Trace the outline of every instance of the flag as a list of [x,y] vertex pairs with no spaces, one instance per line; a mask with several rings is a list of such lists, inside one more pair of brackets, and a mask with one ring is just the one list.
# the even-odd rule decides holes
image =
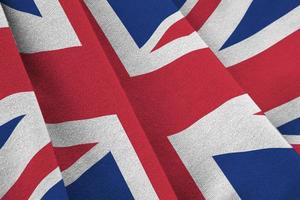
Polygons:
[[0,10],[0,55],[0,77],[1,81],[0,90],[0,167],[0,199],[6,200],[7,199],[59,199],[63,200],[68,199],[62,178],[50,140],[49,135],[38,104],[30,82],[25,70],[6,20],[2,8]]
[[[88,15],[100,42],[105,48],[108,56],[120,79],[122,85],[168,177],[179,199],[248,199],[276,199],[283,195],[297,200],[297,191],[282,190],[282,184],[288,187],[297,177],[290,177],[293,173],[290,169],[284,170],[292,173],[283,175],[282,169],[294,165],[299,165],[299,157],[261,112],[259,108],[225,69],[199,35],[193,28],[180,10],[181,5],[187,10],[191,6],[191,1],[163,1],[151,0],[144,2],[134,0],[126,1],[107,0],[109,1],[83,0]],[[178,29],[191,30],[180,35]],[[262,180],[257,177],[269,177]],[[282,176],[291,178],[283,180]]]
[[[300,141],[299,137],[300,131],[300,95],[299,91],[300,87],[299,62],[298,57],[300,50],[299,46],[300,0],[276,1],[264,0],[262,1],[222,1],[218,6],[211,14],[203,26],[196,29],[203,39],[207,42],[223,64],[239,83],[250,95],[260,107],[272,123],[295,148],[299,153]],[[193,19],[197,21],[196,17],[203,15],[199,12]],[[192,22],[196,28],[196,23]]]
[[[0,47],[0,76],[5,84],[0,91],[3,96],[0,101],[0,140],[3,145],[0,173],[0,198],[7,199],[148,199],[174,200],[179,199],[263,199],[299,199],[300,157],[288,142],[295,139],[297,123],[292,120],[297,118],[297,74],[292,73],[291,80],[284,81],[283,86],[296,85],[280,94],[280,87],[274,88],[276,75],[268,79],[268,83],[260,87],[254,75],[242,76],[242,63],[251,61],[281,42],[272,40],[277,37],[287,38],[296,31],[298,0],[270,4],[268,0],[235,2],[214,0],[195,1],[191,0],[129,0],[125,1],[109,0],[54,0],[50,1],[36,0],[25,0],[21,3],[15,0],[0,0],[5,11],[0,13],[0,24],[9,34]],[[291,13],[292,17],[282,22],[277,35],[267,40],[277,43],[267,48],[265,41],[255,38],[266,27],[273,26],[274,22]],[[275,63],[281,48],[268,53],[276,57],[262,60]],[[259,95],[282,96],[282,99],[260,99]],[[253,36],[254,41],[249,52],[244,46]],[[259,68],[262,61],[255,61],[253,66]],[[282,136],[279,131],[289,133],[290,138]],[[293,64],[298,62],[292,51]],[[33,152],[30,159],[26,157],[28,151]],[[278,72],[283,81],[285,75]],[[6,145],[12,149],[5,152]],[[15,40],[14,44],[10,28]],[[254,82],[255,86],[247,86]]]
[[31,80],[41,107],[62,175],[69,199],[175,199],[175,195],[140,125],[116,76],[84,13],[79,1],[51,1],[35,0],[35,4],[41,16],[26,13],[9,7],[4,7],[28,74]]

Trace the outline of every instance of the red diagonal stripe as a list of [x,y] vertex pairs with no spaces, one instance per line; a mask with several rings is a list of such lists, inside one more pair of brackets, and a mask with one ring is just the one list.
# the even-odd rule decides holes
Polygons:
[[87,152],[98,143],[89,143],[91,144],[74,145],[76,146],[66,147],[54,147],[54,152],[55,152],[58,163],[62,171],[68,168],[75,162],[83,155]]
[[195,31],[198,31],[208,18],[211,14],[216,8],[220,2],[220,0],[200,0],[194,7],[187,15],[186,17],[180,20],[175,23],[170,27],[159,41],[152,51],[153,51],[178,38],[186,36],[190,34]]
[[33,157],[24,170],[19,178],[16,182],[5,195],[4,194],[3,200],[15,200],[28,199],[34,190],[41,181],[51,172],[57,167],[57,164],[54,156],[52,147],[50,143],[44,147]]

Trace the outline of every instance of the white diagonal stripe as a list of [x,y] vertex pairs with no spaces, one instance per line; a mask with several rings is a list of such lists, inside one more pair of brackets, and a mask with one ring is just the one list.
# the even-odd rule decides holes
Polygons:
[[193,124],[189,127],[180,132],[168,137],[176,151],[196,183],[204,195],[206,199],[216,200],[221,199],[240,199],[240,198],[219,167],[214,160],[212,156],[223,154],[237,152],[242,152],[267,148],[292,148],[282,137],[275,127],[267,120],[265,116],[254,114],[260,111],[260,110],[247,94],[245,94],[231,99]]
[[282,136],[286,139],[288,143],[293,144],[300,144],[300,135],[284,135]]
[[81,46],[81,44],[63,9],[60,4],[58,0],[44,1],[46,0],[33,0],[41,13],[42,17],[32,15],[24,12],[18,11],[7,6],[3,5],[4,10],[10,26],[12,30],[18,46],[20,52],[25,53],[33,53],[37,52],[54,50],[72,47],[77,46]]
[[217,56],[226,67],[229,67],[241,62],[254,56],[262,52],[267,49],[296,31],[300,29],[300,5],[298,7],[291,11],[287,14],[277,20],[257,33],[238,43],[231,46],[220,51],[215,52]]
[[199,1],[200,0],[186,0],[186,1],[180,9],[180,12],[185,16],[187,16],[190,12],[195,6]]
[[300,117],[300,97],[298,97],[288,102],[277,107],[266,112],[265,113],[265,114],[267,117],[275,127],[278,127],[291,121]]
[[91,12],[98,24],[104,32],[130,76],[136,76],[152,72],[161,68],[192,51],[199,49],[207,48],[206,44],[196,32],[189,34],[191,35],[181,37],[172,41],[166,45],[152,52],[148,52],[157,44],[155,44],[161,37],[163,32],[174,23],[183,17],[182,13],[179,11],[165,19],[143,48],[139,48],[125,27],[112,8],[106,0],[83,0]]
[[62,180],[61,172],[60,171],[58,167],[55,169],[42,180],[35,189],[34,191],[29,198],[29,200],[35,200],[42,199],[43,196],[56,184],[60,181]]
[[65,147],[88,143],[99,143],[91,149],[71,166],[62,172],[64,180],[66,185],[70,185],[80,177],[85,172],[108,153],[111,152],[131,192],[135,199],[158,199],[158,198],[147,175],[144,170],[140,161],[132,145],[117,116],[115,115],[109,115],[90,119],[73,121],[56,124],[48,124],[48,128],[52,142],[54,147]]
[[214,52],[217,52],[232,33],[238,25],[249,7],[253,0],[222,0],[218,6],[208,19],[203,25],[198,32],[203,39]]
[[12,95],[0,100],[0,124],[3,124],[12,119],[21,115],[25,115],[5,144],[0,150],[0,199],[17,180],[29,162],[37,152],[50,142],[46,127],[33,92],[24,92]]
[[0,28],[8,27],[8,24],[4,13],[3,9],[1,5],[1,2],[0,4]]

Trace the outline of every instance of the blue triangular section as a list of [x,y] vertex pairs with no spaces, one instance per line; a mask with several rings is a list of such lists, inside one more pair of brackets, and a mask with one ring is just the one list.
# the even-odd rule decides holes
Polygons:
[[279,127],[278,128],[278,129],[282,134],[287,135],[300,135],[300,118],[298,118],[296,119],[291,121]]
[[0,2],[1,2],[6,5],[16,10],[20,11],[34,15],[41,17],[43,17],[42,16],[39,10],[34,1],[35,0],[0,0]]
[[60,181],[51,188],[47,192],[42,198],[41,200],[68,200],[68,198],[67,193],[63,182],[62,180]]
[[23,119],[25,115],[20,115],[22,116],[19,116],[11,120],[0,126],[0,148],[2,148],[2,147],[6,142],[13,132],[21,120]]
[[179,8],[181,8],[187,0],[173,0],[174,4]]
[[239,195],[244,200],[253,199],[266,200],[275,199],[286,200],[284,199],[293,200],[299,200],[300,194],[300,156],[291,148],[274,148],[270,149],[265,149],[246,152],[225,154],[216,156],[213,157],[231,184]]
[[148,40],[152,35],[157,28],[161,23],[163,21],[168,17],[179,10],[179,9],[186,0],[153,0],[149,1],[139,0],[107,0],[110,5],[118,16],[129,33],[134,40],[138,47],[142,47]]
[[134,199],[113,157],[111,153],[109,153],[93,166],[89,169],[74,182],[67,187],[68,197],[73,200],[94,200],[99,199],[122,200],[129,200]]
[[241,21],[237,27],[231,35],[223,45],[220,50],[224,49],[241,41],[253,35],[263,29],[270,24],[286,14],[295,8],[300,4],[300,0],[254,0],[250,6]]

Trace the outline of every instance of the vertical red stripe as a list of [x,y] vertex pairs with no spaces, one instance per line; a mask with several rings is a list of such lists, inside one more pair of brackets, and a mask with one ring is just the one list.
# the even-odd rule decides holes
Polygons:
[[28,79],[22,62],[17,50],[16,45],[11,32],[9,28],[0,28],[0,85],[0,99],[10,95],[18,92],[31,91],[32,89],[29,79]]

